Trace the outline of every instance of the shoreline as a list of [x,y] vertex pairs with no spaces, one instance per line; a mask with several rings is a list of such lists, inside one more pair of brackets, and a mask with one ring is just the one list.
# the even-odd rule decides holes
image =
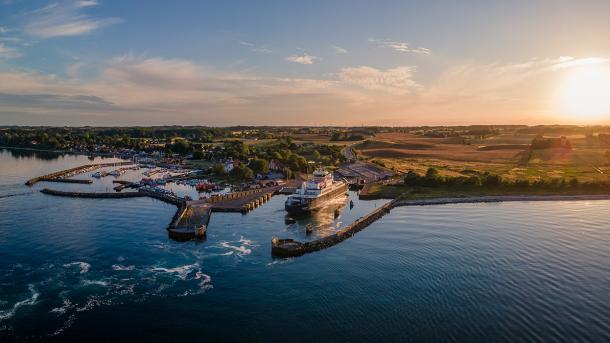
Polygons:
[[124,158],[117,157],[117,153],[111,153],[89,152],[80,152],[65,150],[60,150],[42,149],[26,147],[0,146],[0,149],[15,150],[20,150],[38,152],[45,152],[59,154],[75,155],[86,156],[92,156],[110,158],[116,158],[124,160]]
[[457,197],[444,197],[424,199],[402,200],[395,200],[392,207],[409,206],[423,206],[434,205],[457,204],[480,203],[520,202],[537,201],[585,201],[606,200],[610,200],[610,194],[585,194],[581,195],[501,195],[479,196]]

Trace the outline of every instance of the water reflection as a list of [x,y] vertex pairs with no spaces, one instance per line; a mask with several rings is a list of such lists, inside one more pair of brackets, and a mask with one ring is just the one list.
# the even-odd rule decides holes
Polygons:
[[25,159],[23,158],[33,159],[37,159],[41,160],[50,161],[56,160],[68,154],[62,152],[48,151],[33,150],[29,149],[13,148],[2,148],[1,151],[2,154],[8,153],[12,157],[19,159]]
[[285,223],[290,226],[294,227],[295,230],[307,230],[307,228],[310,224],[314,227],[311,233],[311,238],[315,238],[324,237],[335,233],[339,227],[343,224],[341,220],[344,213],[348,208],[349,199],[349,195],[342,195],[330,200],[321,208],[308,214],[300,215],[298,216],[285,214]]

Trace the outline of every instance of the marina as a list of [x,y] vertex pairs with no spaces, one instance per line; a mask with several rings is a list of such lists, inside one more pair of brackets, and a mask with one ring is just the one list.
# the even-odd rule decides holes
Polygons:
[[86,173],[104,167],[128,165],[133,164],[132,162],[117,162],[115,163],[105,163],[85,165],[60,171],[45,175],[30,179],[25,183],[27,186],[31,186],[37,183],[42,181],[51,182],[62,182],[85,183],[90,183],[89,180],[79,180],[65,181],[70,177],[80,174]]
[[[167,228],[169,237],[173,239],[182,240],[203,239],[205,235],[212,212],[233,212],[246,213],[260,206],[266,202],[284,186],[275,186],[245,191],[232,192],[225,194],[216,194],[197,200],[191,200],[188,196],[180,197],[173,193],[160,188],[144,186],[140,183],[123,180],[113,180],[112,183],[119,184],[113,188],[116,192],[94,192],[66,191],[44,188],[40,192],[44,194],[64,197],[81,198],[119,199],[127,198],[149,197],[177,206],[178,208]],[[54,177],[63,177],[91,171],[101,167],[114,166],[118,164],[99,164],[95,165],[83,166],[53,173]],[[143,173],[148,177],[158,174],[158,169]],[[120,176],[122,172],[117,171],[106,173],[104,175]],[[123,192],[128,188],[136,188],[136,191]],[[45,181],[46,177],[36,178],[40,181]],[[153,182],[158,185],[163,185],[166,183]],[[92,174],[93,178],[102,174]],[[60,179],[64,181],[69,181],[74,179]],[[91,180],[78,180],[87,182]],[[181,179],[185,180],[183,174]]]
[[[0,267],[0,325],[8,328],[0,334],[52,338],[59,330],[63,340],[79,340],[85,331],[112,340],[117,329],[129,335],[141,335],[134,328],[162,322],[172,327],[147,336],[152,341],[169,341],[177,336],[196,341],[202,334],[182,329],[210,322],[205,336],[220,341],[264,340],[277,333],[278,324],[305,338],[315,326],[318,336],[335,337],[337,312],[346,314],[351,320],[347,326],[351,339],[393,339],[408,331],[417,339],[442,338],[435,331],[421,332],[415,328],[439,325],[450,315],[457,325],[447,330],[460,338],[492,338],[513,333],[511,328],[530,328],[525,338],[555,332],[554,335],[593,341],[607,337],[606,323],[600,323],[598,319],[607,317],[609,308],[601,301],[608,290],[604,271],[608,259],[608,236],[604,224],[608,215],[608,200],[591,201],[565,198],[563,202],[514,200],[515,201],[488,203],[450,203],[449,200],[466,202],[468,199],[444,199],[441,206],[417,206],[418,203],[404,201],[400,203],[416,206],[396,206],[364,229],[341,237],[332,235],[386,204],[383,200],[360,200],[356,191],[305,217],[287,216],[283,208],[287,195],[276,194],[247,214],[213,212],[203,239],[168,239],[168,228],[179,208],[174,199],[190,196],[197,201],[212,197],[214,193],[200,193],[193,186],[174,183],[154,187],[155,195],[170,202],[153,200],[149,195],[123,199],[66,198],[38,192],[46,187],[65,192],[110,193],[138,193],[130,188],[117,192],[112,189],[119,184],[112,181],[140,182],[144,170],[129,170],[117,178],[94,179],[92,184],[37,184],[29,188],[22,184],[34,176],[86,164],[86,157],[36,161],[36,168],[11,168],[27,161],[12,158],[5,152],[0,168],[0,248],[6,258]],[[272,236],[324,249],[297,258],[273,257]],[[247,326],[247,332],[229,329],[236,325],[223,319],[240,312],[248,318],[265,318],[272,312],[276,319],[271,324],[264,319]],[[559,329],[550,315],[549,307],[530,301],[528,294],[552,303],[552,312],[568,319]],[[535,323],[528,316],[506,316],[506,306],[542,319]],[[536,260],[536,269],[515,269],[513,266]],[[371,306],[379,309],[380,317],[370,317]],[[322,310],[319,306],[320,300],[332,298]],[[508,320],[509,328],[497,325],[498,320]],[[99,328],[100,321],[116,329]],[[157,309],[171,309],[173,316]],[[475,300],[465,304],[464,297]]]

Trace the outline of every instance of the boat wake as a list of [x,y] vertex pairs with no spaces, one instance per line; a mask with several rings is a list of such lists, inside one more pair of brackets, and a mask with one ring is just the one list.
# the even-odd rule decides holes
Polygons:
[[[239,240],[234,242],[226,241],[220,243],[221,246],[232,250],[231,252],[235,252],[236,255],[241,257],[251,254],[252,250],[251,248],[256,246],[251,240],[245,239],[242,235]],[[229,243],[237,243],[236,245],[232,245]]]
[[31,306],[36,304],[41,293],[37,292],[33,284],[28,284],[28,288],[30,292],[30,297],[24,300],[15,303],[10,310],[0,311],[0,321],[12,318],[22,306]]
[[78,262],[73,262],[62,265],[67,268],[68,268],[72,266],[78,266],[80,269],[80,274],[84,274],[88,272],[91,266],[89,263],[80,261],[76,261]]

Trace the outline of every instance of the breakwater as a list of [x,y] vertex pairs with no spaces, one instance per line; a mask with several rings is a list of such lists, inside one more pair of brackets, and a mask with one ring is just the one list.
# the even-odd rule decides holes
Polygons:
[[290,239],[282,239],[275,237],[272,240],[272,255],[279,257],[294,257],[325,249],[335,245],[349,238],[386,214],[394,207],[395,201],[391,201],[362,217],[331,235],[308,242],[300,242]]
[[69,197],[80,198],[114,198],[112,199],[120,198],[124,198],[143,197],[148,195],[141,192],[130,192],[120,193],[112,192],[114,193],[92,192],[76,192],[55,190],[46,188],[39,192],[50,195]]
[[450,204],[473,203],[489,203],[504,202],[527,201],[567,201],[610,200],[610,194],[593,194],[591,195],[507,195],[460,197],[453,197],[409,200],[401,200],[393,201],[393,207],[404,206],[414,206],[437,205]]
[[29,180],[25,183],[28,187],[42,181],[57,182],[60,182],[91,183],[87,180],[69,181],[64,181],[69,177],[80,174],[88,172],[104,167],[117,166],[133,164],[133,162],[116,162],[112,163],[105,163],[85,165],[64,170],[33,178]]

